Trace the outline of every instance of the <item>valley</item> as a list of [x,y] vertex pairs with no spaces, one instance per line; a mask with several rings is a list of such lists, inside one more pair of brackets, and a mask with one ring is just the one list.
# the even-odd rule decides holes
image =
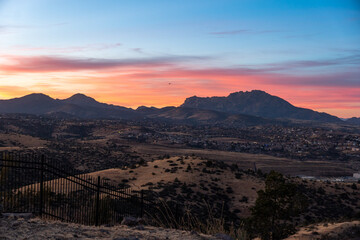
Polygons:
[[[162,201],[170,208],[176,208],[176,215],[184,216],[189,212],[199,221],[206,221],[210,216],[222,219],[224,226],[243,226],[242,230],[256,235],[253,216],[261,192],[267,189],[267,177],[275,173],[284,176],[285,181],[296,186],[297,192],[306,199],[307,205],[299,215],[286,221],[291,227],[291,234],[295,229],[324,221],[352,220],[357,219],[360,213],[359,195],[360,179],[354,177],[360,170],[360,129],[358,125],[330,117],[331,121],[325,121],[326,115],[306,111],[309,115],[322,117],[318,120],[281,118],[266,118],[259,116],[245,115],[239,112],[220,112],[216,109],[201,109],[182,107],[174,107],[159,109],[142,107],[135,110],[100,103],[83,95],[77,95],[67,100],[50,100],[49,111],[13,113],[6,112],[0,114],[0,151],[7,153],[43,156],[61,166],[71,167],[77,174],[84,174],[96,180],[98,176],[107,184],[123,189],[129,188],[138,193],[145,192],[149,201]],[[53,179],[45,183],[50,186],[61,182],[61,179]],[[39,111],[39,105],[33,104],[28,109]],[[106,114],[100,119],[96,114]],[[254,92],[267,97],[264,93]],[[183,229],[192,229],[184,225]],[[65,194],[76,194],[70,191]],[[43,100],[43,96],[35,96]]]

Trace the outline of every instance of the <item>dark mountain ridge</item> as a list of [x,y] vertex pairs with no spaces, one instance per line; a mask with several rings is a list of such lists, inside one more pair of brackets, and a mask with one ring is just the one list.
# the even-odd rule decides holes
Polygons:
[[347,119],[346,122],[347,123],[351,124],[360,125],[360,118],[352,117],[354,118]]
[[[195,123],[219,124],[248,125],[260,124],[289,123],[288,119],[302,120],[333,123],[345,123],[340,119],[327,113],[320,113],[309,109],[299,108],[280,98],[259,90],[255,90],[250,92],[235,92],[226,97],[198,97],[194,96],[186,99],[184,103],[179,107],[169,107],[159,108],[142,106],[137,108],[136,110],[129,108],[99,102],[94,99],[83,94],[76,94],[66,99],[54,99],[46,95],[38,93],[31,94],[20,98],[16,98],[8,100],[0,100],[0,113],[17,113],[43,115],[59,118],[102,119],[130,119],[134,120],[149,119],[154,119],[168,121]],[[357,119],[345,121],[348,122],[357,122]]]
[[180,107],[184,107],[200,109],[205,109],[218,111],[235,114],[243,114],[274,119],[287,119],[306,120],[324,122],[341,123],[343,121],[337,117],[326,113],[321,113],[308,109],[296,107],[283,99],[269,94],[263,91],[258,90],[254,90],[250,92],[241,92],[243,91],[232,93],[226,97],[198,97],[194,96],[186,99],[184,103]]
[[64,100],[54,99],[44,94],[38,93],[34,93],[20,98],[16,98],[8,100],[0,100],[0,113],[20,113],[40,115],[55,115],[60,116],[60,114],[83,118],[130,118],[136,115],[133,109],[101,103],[92,98],[86,96],[82,94],[76,94],[69,98]]

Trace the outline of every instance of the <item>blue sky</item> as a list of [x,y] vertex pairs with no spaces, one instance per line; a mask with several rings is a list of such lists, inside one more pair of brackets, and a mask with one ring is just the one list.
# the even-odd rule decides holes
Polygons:
[[[36,0],[0,0],[0,57],[0,97],[7,98],[19,94],[40,91],[60,97],[68,95],[73,91],[84,91],[105,101],[128,106],[149,105],[163,106],[169,103],[179,104],[190,95],[226,95],[231,92],[243,90],[261,89],[289,100],[293,104],[344,116],[359,116],[360,84],[360,2],[356,0],[276,1],[266,0],[210,1],[152,1]],[[127,64],[125,70],[124,63],[137,63],[145,60],[156,64],[146,66],[146,70]],[[102,61],[121,63],[106,70],[93,65]],[[62,69],[63,64],[81,61],[81,69]],[[167,92],[161,85],[170,81],[176,86]],[[164,98],[148,99],[159,92],[163,93]],[[199,74],[216,71],[215,75]],[[117,97],[117,89],[125,98]],[[10,92],[11,86],[19,91]],[[90,61],[89,67],[84,68],[85,63]],[[123,100],[135,94],[135,98]],[[107,84],[108,88],[98,89]],[[139,86],[147,86],[138,90]],[[60,65],[55,69],[54,64]]]

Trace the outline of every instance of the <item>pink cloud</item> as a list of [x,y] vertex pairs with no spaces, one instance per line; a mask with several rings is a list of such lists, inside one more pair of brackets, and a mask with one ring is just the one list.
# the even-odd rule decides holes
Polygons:
[[[309,74],[301,76],[288,73],[280,73],[268,67],[260,68],[241,67],[223,68],[201,68],[189,67],[187,63],[196,60],[207,60],[197,56],[187,57],[177,56],[137,59],[78,59],[49,56],[26,57],[16,56],[6,56],[7,63],[0,64],[0,73],[8,75],[10,79],[21,76],[29,80],[49,76],[48,85],[28,87],[29,93],[35,89],[43,89],[43,93],[51,93],[55,98],[70,94],[69,89],[74,92],[82,92],[90,95],[101,101],[133,107],[141,105],[166,106],[171,105],[180,105],[185,98],[193,95],[204,96],[225,96],[232,92],[260,89],[283,98],[297,106],[328,111],[330,113],[339,114],[343,108],[343,114],[339,117],[359,116],[360,88],[359,71],[355,69],[333,74]],[[21,92],[13,91],[9,88],[1,89],[0,83],[0,94],[6,92],[8,96]],[[61,85],[58,80],[56,86],[52,82],[54,75],[61,80]]]

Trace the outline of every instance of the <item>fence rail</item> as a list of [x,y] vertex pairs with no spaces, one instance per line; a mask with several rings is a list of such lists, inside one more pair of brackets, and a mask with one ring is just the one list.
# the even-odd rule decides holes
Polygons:
[[90,176],[89,174],[80,174],[59,162],[55,162],[42,156],[32,155],[24,155],[9,153],[4,153],[0,155],[0,202],[4,212],[30,212],[45,218],[55,219],[88,225],[114,224],[120,222],[124,216],[137,216],[142,217],[151,207],[151,203],[146,198],[143,191],[135,191],[129,188],[114,185],[103,178]]

